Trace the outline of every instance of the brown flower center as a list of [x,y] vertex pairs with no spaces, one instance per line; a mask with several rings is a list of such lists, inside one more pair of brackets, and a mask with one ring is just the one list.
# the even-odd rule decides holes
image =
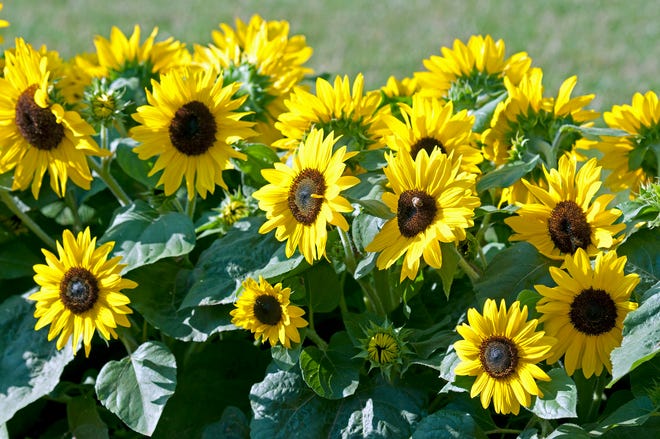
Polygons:
[[590,288],[580,292],[572,302],[569,317],[572,324],[576,329],[584,334],[591,335],[600,335],[608,332],[616,326],[617,312],[616,304],[608,293],[602,290]]
[[431,137],[424,137],[419,139],[415,144],[411,146],[411,155],[414,161],[418,154],[421,150],[425,150],[428,154],[430,156],[433,151],[436,147],[446,154],[446,151],[441,141]]
[[282,308],[276,297],[266,294],[262,294],[256,298],[253,308],[254,315],[261,323],[272,326],[276,325],[280,322],[282,315]]
[[563,253],[572,254],[579,248],[586,249],[591,243],[591,228],[586,218],[584,211],[573,201],[567,200],[558,202],[552,211],[548,221],[548,229],[551,239],[556,247]]
[[91,309],[98,299],[99,291],[97,279],[91,272],[84,268],[80,267],[73,267],[68,270],[65,275],[60,284],[60,298],[64,306],[74,314],[81,314]]
[[177,110],[169,126],[169,134],[172,145],[179,151],[184,154],[190,156],[195,156],[203,154],[209,150],[216,141],[217,125],[214,117],[206,105],[198,101],[192,101],[184,105]]
[[492,377],[498,379],[506,378],[515,372],[518,364],[518,350],[514,342],[506,337],[500,336],[491,336],[483,341],[480,347],[480,362],[487,373]]
[[413,237],[423,231],[434,221],[437,211],[436,200],[431,196],[423,191],[415,190],[407,190],[400,195],[398,200],[397,215],[398,228],[402,236],[409,238]]
[[49,108],[42,108],[34,101],[34,95],[38,87],[38,84],[33,84],[24,91],[19,97],[16,104],[15,113],[15,123],[21,135],[33,146],[41,150],[49,151],[58,147],[63,138],[65,137],[63,125],[59,124],[55,116]]
[[291,185],[288,196],[288,206],[294,218],[301,224],[308,225],[312,224],[317,218],[322,206],[326,189],[326,185],[324,177],[318,170],[307,168],[300,172],[296,177]]

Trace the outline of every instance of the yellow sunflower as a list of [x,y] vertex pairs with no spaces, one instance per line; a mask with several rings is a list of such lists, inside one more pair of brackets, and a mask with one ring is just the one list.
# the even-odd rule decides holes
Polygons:
[[28,297],[37,302],[34,317],[38,319],[35,330],[51,324],[48,335],[49,342],[59,334],[56,345],[57,349],[62,349],[73,334],[72,343],[74,353],[82,335],[86,356],[89,356],[92,338],[96,330],[107,340],[119,337],[115,331],[116,326],[130,327],[130,322],[126,316],[133,312],[127,305],[131,302],[120,290],[136,288],[137,283],[121,277],[121,270],[126,266],[119,263],[122,257],[118,256],[108,260],[108,256],[114,246],[114,242],[108,242],[96,247],[96,238],[91,238],[89,227],[75,237],[71,231],[64,230],[62,244],[57,242],[57,256],[46,250],[41,250],[46,258],[46,264],[38,264],[33,267],[35,272],[34,280],[42,288]]
[[255,340],[268,340],[271,346],[275,346],[278,342],[286,348],[291,348],[291,341],[297,343],[301,341],[298,329],[308,325],[307,321],[302,317],[305,313],[303,309],[290,303],[291,288],[282,288],[281,282],[273,286],[260,276],[258,284],[254,279],[248,278],[243,283],[243,291],[235,304],[236,308],[230,312],[233,324],[251,331],[255,336]]
[[554,347],[548,360],[551,365],[564,355],[564,365],[568,375],[573,375],[576,369],[582,369],[585,378],[601,374],[604,366],[611,373],[612,368],[610,354],[614,348],[620,346],[622,339],[623,321],[629,312],[637,309],[637,304],[629,301],[631,293],[639,282],[639,276],[633,273],[624,276],[624,267],[627,260],[625,256],[617,257],[616,252],[598,253],[592,268],[588,254],[582,249],[578,249],[575,254],[566,258],[562,269],[551,267],[550,274],[557,285],[553,287],[535,285],[536,290],[543,296],[539,301],[536,308],[542,315],[540,319],[547,334],[557,338],[558,342]]
[[33,197],[38,198],[44,174],[48,170],[50,177],[50,186],[57,195],[64,196],[68,179],[84,189],[89,189],[92,178],[87,160],[87,156],[105,156],[109,151],[100,149],[92,137],[95,130],[74,111],[66,111],[60,104],[52,103],[48,94],[51,81],[48,59],[19,38],[16,42],[16,49],[5,52],[6,64],[3,77],[0,81],[0,174],[15,169],[12,190],[24,190],[31,186]]
[[382,197],[383,201],[396,216],[387,222],[366,248],[368,252],[381,252],[377,260],[377,267],[382,270],[389,267],[405,254],[400,277],[401,282],[406,277],[412,280],[416,277],[422,256],[428,265],[435,268],[442,267],[442,256],[439,242],[447,243],[458,242],[466,238],[465,230],[473,225],[474,209],[480,205],[479,198],[474,195],[476,174],[461,172],[461,158],[453,159],[453,152],[448,156],[436,147],[429,155],[425,149],[421,149],[414,160],[406,150],[400,150],[396,155],[386,154],[387,166],[383,169],[394,192],[385,192]]
[[417,80],[422,94],[433,97],[453,101],[457,110],[478,108],[488,99],[501,93],[505,90],[503,78],[508,78],[513,84],[517,84],[530,67],[532,61],[525,52],[519,52],[505,59],[505,45],[502,39],[494,41],[490,35],[472,35],[466,44],[458,39],[454,41],[453,49],[441,47],[442,56],[434,55],[422,62],[428,71],[420,72],[415,72],[414,76]]
[[550,188],[546,189],[530,184],[527,180],[522,180],[531,194],[539,202],[522,204],[514,216],[505,219],[505,223],[513,229],[514,233],[509,239],[513,241],[527,241],[536,247],[540,253],[550,258],[561,259],[576,252],[578,248],[583,248],[590,255],[596,254],[599,249],[609,249],[619,241],[615,236],[626,227],[624,223],[614,224],[622,212],[617,209],[606,209],[616,195],[606,194],[593,199],[602,184],[600,180],[601,170],[594,157],[585,163],[576,174],[576,160],[566,155],[560,158],[558,169],[542,170]]
[[469,115],[466,109],[454,114],[453,102],[443,103],[437,99],[424,97],[416,93],[412,98],[412,105],[399,104],[401,119],[390,115],[383,116],[383,122],[387,125],[388,133],[383,136],[384,143],[395,152],[404,149],[410,153],[414,160],[417,156],[418,152],[423,149],[430,155],[434,148],[439,148],[445,155],[454,152],[455,157],[461,156],[461,171],[476,173],[481,173],[478,164],[484,160],[480,150],[473,146],[474,135],[472,129],[474,122],[474,117]]
[[259,229],[259,233],[267,233],[276,228],[275,237],[280,241],[287,240],[285,251],[287,257],[291,257],[297,246],[301,253],[310,264],[326,254],[327,230],[328,223],[347,231],[349,226],[342,213],[352,212],[353,208],[348,201],[339,193],[359,183],[359,179],[352,176],[342,176],[346,166],[344,162],[355,154],[347,152],[345,146],[339,148],[333,154],[333,146],[337,140],[331,132],[325,138],[323,130],[314,129],[310,132],[293,157],[293,165],[289,167],[282,163],[274,163],[274,169],[262,169],[262,174],[269,183],[255,192],[252,196],[259,201],[259,208],[266,212],[267,220]]
[[660,160],[660,105],[656,93],[650,91],[645,94],[637,93],[632,97],[632,105],[615,105],[610,112],[605,112],[603,118],[610,128],[621,129],[629,134],[624,137],[606,137],[600,142],[595,143],[595,147],[604,153],[599,163],[610,172],[604,183],[615,192],[629,189],[633,193],[637,192],[642,184],[650,182],[659,176],[658,164]]
[[294,88],[289,98],[284,101],[288,111],[279,115],[275,126],[285,137],[273,143],[275,147],[294,150],[305,138],[313,128],[323,129],[327,132],[333,131],[337,136],[341,136],[341,143],[348,146],[349,151],[355,151],[367,149],[376,143],[377,136],[375,131],[377,127],[375,114],[380,101],[380,94],[376,91],[363,94],[364,84],[363,74],[358,74],[351,89],[349,78],[336,76],[333,86],[323,78],[316,79],[315,95],[300,86]]
[[543,396],[535,380],[550,381],[550,377],[536,364],[547,358],[556,340],[548,336],[542,331],[536,331],[538,321],[534,319],[528,321],[528,313],[527,306],[520,307],[520,303],[516,300],[508,310],[503,299],[498,310],[495,300],[487,299],[484,305],[483,315],[473,308],[469,309],[467,314],[468,324],[463,323],[455,329],[464,338],[454,343],[454,348],[461,361],[454,370],[456,375],[477,376],[470,392],[471,398],[479,395],[482,406],[485,410],[492,400],[496,412],[500,414],[518,414],[521,405],[528,408],[531,404],[531,396]]
[[134,150],[142,160],[158,156],[150,175],[163,171],[158,183],[164,185],[165,194],[169,196],[179,188],[184,176],[189,200],[197,191],[203,199],[208,192],[213,193],[216,185],[227,188],[222,176],[222,171],[233,167],[230,158],[246,159],[245,155],[235,150],[231,145],[253,135],[252,123],[240,120],[247,113],[234,111],[242,104],[244,98],[231,99],[239,86],[236,82],[223,87],[223,77],[214,70],[194,71],[184,69],[161,75],[160,82],[152,81],[153,92],[147,92],[148,105],[139,107],[133,117],[140,125],[131,129],[130,135],[141,144]]
[[[543,97],[542,70],[536,67],[525,74],[517,86],[507,78],[503,79],[509,96],[498,104],[493,115],[490,127],[483,132],[482,137],[484,157],[496,166],[500,166],[510,162],[522,160],[527,162],[537,155],[546,160],[559,128],[563,125],[589,125],[591,121],[598,117],[598,113],[584,108],[596,96],[592,94],[571,98],[571,94],[577,82],[577,76],[570,77],[562,83],[556,98]],[[519,181],[502,191],[501,202],[512,204],[518,201],[529,202],[528,194],[523,184]],[[578,147],[585,140],[576,134],[567,137],[551,154],[557,157]],[[541,184],[543,176],[539,167],[526,175],[528,179]]]

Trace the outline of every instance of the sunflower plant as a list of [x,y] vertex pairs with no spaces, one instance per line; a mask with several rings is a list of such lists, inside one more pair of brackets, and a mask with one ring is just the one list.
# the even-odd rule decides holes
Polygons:
[[19,36],[4,39],[0,98],[0,437],[256,437],[413,437],[652,437],[659,428],[660,272],[658,222],[660,105],[652,90],[601,113],[588,107],[595,95],[571,96],[578,77],[567,78],[553,97],[542,86],[542,70],[526,52],[507,53],[504,41],[478,34],[419,61],[425,69],[368,89],[364,76],[311,70],[312,47],[285,22],[255,16],[209,29],[211,44],[188,44],[134,27],[128,35],[115,25],[91,41],[95,51],[64,59],[52,48],[37,48]]

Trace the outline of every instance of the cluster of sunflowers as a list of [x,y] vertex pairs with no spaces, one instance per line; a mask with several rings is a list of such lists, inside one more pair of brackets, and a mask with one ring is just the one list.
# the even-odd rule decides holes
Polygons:
[[[658,259],[656,228],[659,224],[660,105],[654,91],[633,96],[631,105],[617,105],[602,115],[607,127],[595,126],[600,114],[586,108],[595,95],[571,97],[577,77],[566,79],[555,97],[545,96],[541,70],[525,52],[506,56],[504,41],[476,35],[423,61],[425,70],[401,80],[392,77],[379,89],[365,91],[364,78],[316,76],[306,64],[313,52],[302,35],[290,35],[287,21],[268,21],[256,16],[212,31],[212,44],[189,47],[171,37],[161,41],[155,28],[143,42],[138,25],[130,36],[113,27],[109,38],[95,37],[96,51],[64,61],[55,50],[35,48],[19,37],[4,53],[0,87],[0,185],[4,243],[39,243],[46,263],[33,263],[34,284],[23,289],[37,319],[35,341],[45,326],[58,351],[67,348],[66,366],[82,343],[88,358],[97,331],[104,340],[121,339],[133,368],[152,368],[146,347],[167,351],[167,367],[182,368],[197,349],[222,351],[225,342],[253,338],[251,349],[270,354],[250,394],[252,435],[285,434],[296,414],[283,410],[265,384],[296,387],[295,404],[306,397],[332,401],[368,392],[359,401],[362,417],[337,424],[325,418],[308,426],[309,436],[367,433],[368,409],[379,436],[438,435],[451,413],[461,412],[462,434],[504,433],[549,434],[569,418],[581,418],[571,432],[612,428],[598,424],[610,385],[653,357],[658,349],[656,317],[643,323],[652,336],[630,367],[611,380],[597,378],[613,375],[613,351],[621,346],[628,316],[646,304],[658,308],[657,260],[645,271],[639,253]],[[113,359],[93,379],[100,404],[138,433],[152,435],[173,391],[160,395],[147,422],[112,401],[140,400],[141,385],[131,391],[109,373]],[[375,383],[417,395],[411,410],[409,397],[387,401],[398,419],[367,403]],[[627,395],[648,418],[658,410],[658,386],[653,383],[643,395]],[[482,413],[468,402],[479,395]],[[551,401],[565,406],[552,416]],[[557,402],[565,387],[570,401]],[[167,377],[143,375],[154,383]],[[166,311],[153,305],[171,301]],[[51,392],[53,385],[25,404]],[[41,185],[47,172],[50,186]]]

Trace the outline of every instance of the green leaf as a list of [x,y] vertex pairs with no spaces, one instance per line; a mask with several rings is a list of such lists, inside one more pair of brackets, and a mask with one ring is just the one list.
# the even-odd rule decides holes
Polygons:
[[273,361],[280,369],[284,370],[288,370],[295,366],[298,366],[301,352],[302,346],[301,344],[297,344],[290,349],[288,349],[280,344],[271,347],[270,350]]
[[96,400],[88,396],[85,395],[72,398],[67,404],[67,414],[69,429],[73,437],[83,439],[99,439],[108,438],[108,427],[102,420],[99,415],[97,408]]
[[335,271],[330,263],[321,261],[304,272],[305,286],[309,308],[315,312],[329,312],[335,309],[339,302],[339,298],[342,293],[338,275]]
[[497,254],[489,264],[480,280],[474,286],[478,299],[484,301],[489,298],[498,300],[504,298],[508,304],[514,301],[520,291],[527,289],[532,289],[535,284],[553,285],[552,280],[549,275],[549,267],[557,265],[557,261],[552,261],[539,253],[534,246],[526,242],[518,242]]
[[377,233],[380,231],[384,223],[383,219],[377,216],[360,212],[353,220],[351,226],[351,236],[357,250],[357,254],[361,256],[356,265],[354,276],[355,279],[359,279],[365,276],[372,271],[376,263],[377,254],[372,252],[367,252],[364,250],[367,245],[372,242]]
[[540,155],[535,155],[528,161],[517,161],[503,165],[503,166],[487,173],[481,176],[476,186],[478,193],[493,188],[501,188],[508,187],[512,185],[534,169],[540,161]]
[[327,351],[323,351],[311,345],[303,350],[300,355],[300,365],[304,381],[321,397],[329,399],[340,399],[352,395],[356,390],[359,383],[359,373],[363,360],[353,358],[356,352],[346,332],[342,331],[334,334],[331,339]]
[[47,340],[48,327],[35,332],[34,327],[37,321],[33,316],[34,310],[34,303],[21,296],[11,296],[0,305],[0,365],[0,426],[12,418],[15,413],[53,390],[58,383],[65,366],[74,358],[70,342],[59,352],[54,343]]
[[20,240],[16,239],[0,244],[0,267],[3,267],[0,271],[0,279],[14,279],[26,276],[33,276],[34,272],[33,265],[43,263],[43,259],[27,246]]
[[644,229],[635,233],[626,239],[617,249],[618,256],[627,256],[626,271],[637,273],[640,277],[640,283],[637,288],[638,291],[645,291],[653,285],[660,281],[660,253],[658,250],[660,247],[660,234],[657,230],[651,229]]
[[456,251],[453,243],[446,243],[442,242],[440,245],[442,257],[442,267],[437,271],[442,281],[443,289],[445,296],[449,299],[452,284],[458,267],[459,257]]
[[174,356],[164,344],[150,341],[140,345],[136,351],[119,361],[110,361],[105,364],[99,373],[95,387],[98,398],[105,407],[116,415],[133,430],[144,435],[151,435],[154,431],[163,412],[165,405],[174,392],[177,383],[176,364]]
[[129,271],[144,265],[150,264],[164,258],[184,255],[188,253],[194,248],[196,239],[193,223],[187,215],[172,212],[161,214],[143,201],[137,200],[132,204],[119,209],[106,232],[98,243],[115,241],[113,256],[123,256],[122,263],[127,265],[124,271]]
[[547,437],[546,439],[590,439],[592,436],[587,433],[581,426],[574,424],[567,423],[561,425],[551,433]]
[[471,437],[475,437],[476,431],[476,423],[470,414],[455,410],[441,410],[424,418],[417,426],[412,436],[412,439],[448,439],[453,438],[457,439]]
[[225,236],[217,240],[201,254],[191,275],[191,285],[188,293],[184,299],[181,308],[222,304],[232,304],[236,298],[236,293],[244,279],[248,277],[257,278],[261,275],[270,280],[285,275],[292,275],[297,267],[302,264],[304,258],[299,255],[288,259],[284,253],[284,246],[276,240],[273,233],[263,235],[258,232],[260,225],[264,222],[264,218],[247,218],[234,224]]
[[536,310],[536,303],[540,300],[542,296],[535,290],[525,289],[519,293],[517,299],[520,303],[521,309],[526,305],[528,309],[528,319],[537,319],[541,316]]
[[655,413],[657,409],[648,397],[644,396],[632,400],[621,406],[613,413],[608,416],[597,425],[590,433],[600,435],[614,428],[624,426],[630,427],[633,426],[639,426],[645,423],[650,416]]
[[280,161],[280,159],[274,150],[263,144],[248,144],[240,149],[247,156],[246,160],[233,160],[234,165],[246,176],[253,181],[250,182],[252,186],[260,187],[268,183],[262,175],[260,170],[265,169],[273,168],[273,164]]
[[653,358],[660,349],[660,282],[652,290],[652,295],[636,310],[629,313],[624,320],[623,337],[620,347],[614,349],[611,354],[612,368],[612,379],[608,386],[609,388],[620,379],[641,364]]
[[155,188],[158,182],[160,173],[150,176],[149,173],[152,169],[156,159],[144,160],[140,159],[133,150],[139,143],[132,138],[120,138],[113,141],[111,146],[116,152],[116,161],[125,173],[145,186],[149,188]]
[[508,93],[503,93],[494,99],[490,101],[477,110],[475,111],[470,111],[470,115],[471,114],[475,116],[475,122],[473,126],[473,132],[481,133],[489,127],[491,119],[498,104],[503,101],[508,97]]
[[222,413],[221,420],[207,426],[202,434],[201,439],[214,439],[218,438],[227,439],[249,439],[249,423],[247,418],[243,412],[238,408],[234,406],[227,406]]
[[552,380],[548,382],[544,381],[537,381],[538,386],[543,394],[543,398],[536,397],[534,402],[530,410],[539,417],[545,419],[576,418],[577,414],[576,410],[578,397],[577,387],[571,378],[568,376],[563,368],[554,368],[547,373]]

